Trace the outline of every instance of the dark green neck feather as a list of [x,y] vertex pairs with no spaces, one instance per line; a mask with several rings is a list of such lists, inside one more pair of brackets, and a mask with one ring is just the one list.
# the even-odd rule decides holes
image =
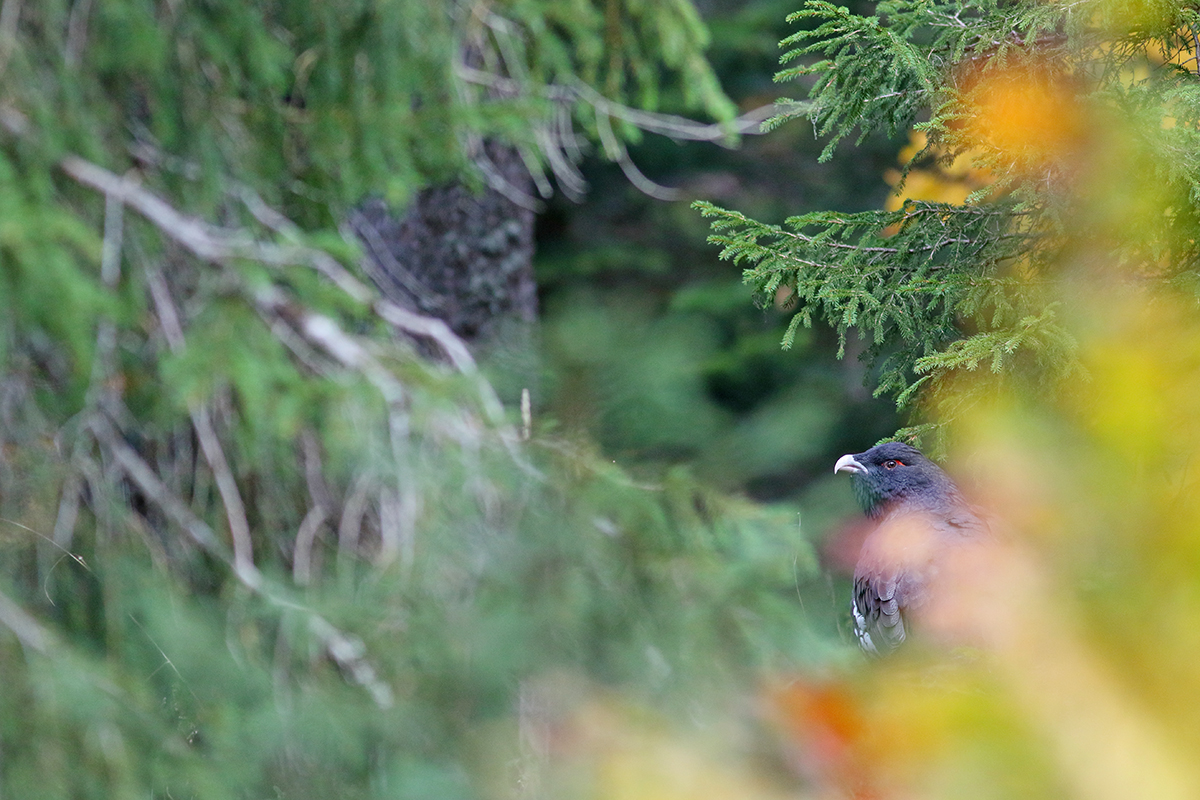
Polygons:
[[873,484],[862,476],[855,474],[852,481],[852,488],[857,501],[866,515],[871,518],[877,517],[883,513],[883,496]]

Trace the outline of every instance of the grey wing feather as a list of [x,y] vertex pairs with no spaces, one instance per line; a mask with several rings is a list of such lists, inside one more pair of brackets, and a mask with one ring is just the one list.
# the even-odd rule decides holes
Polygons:
[[852,609],[859,646],[867,653],[878,655],[886,655],[901,645],[908,636],[901,607],[905,598],[897,595],[899,584],[894,576],[889,579],[872,575],[862,575],[855,578]]

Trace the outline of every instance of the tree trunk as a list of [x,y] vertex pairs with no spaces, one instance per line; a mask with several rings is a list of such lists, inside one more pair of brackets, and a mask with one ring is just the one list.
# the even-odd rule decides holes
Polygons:
[[[536,319],[537,298],[532,266],[534,214],[490,187],[477,194],[460,183],[422,190],[401,216],[396,217],[381,199],[369,199],[351,214],[350,222],[367,249],[373,279],[385,296],[410,309],[445,320],[458,335],[471,342],[486,343],[513,321],[526,328]],[[488,156],[506,181],[528,194],[531,181],[516,149],[490,141],[485,147]]]

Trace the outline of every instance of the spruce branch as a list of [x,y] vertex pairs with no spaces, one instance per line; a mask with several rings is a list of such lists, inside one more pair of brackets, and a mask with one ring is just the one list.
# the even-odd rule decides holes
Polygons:
[[[1195,276],[1200,258],[1194,235],[1200,90],[1190,69],[1200,16],[1193,8],[1165,7],[1153,24],[1130,26],[1126,12],[1085,3],[1054,4],[989,0],[967,7],[944,0],[882,0],[870,14],[856,14],[825,0],[811,0],[790,19],[808,26],[785,39],[778,81],[808,81],[807,105],[782,110],[769,126],[805,114],[828,140],[822,160],[846,137],[917,130],[928,138],[901,172],[901,183],[933,155],[944,163],[970,152],[978,153],[974,166],[994,176],[985,188],[973,190],[963,204],[907,202],[897,212],[812,212],[772,226],[702,202],[695,205],[711,222],[711,242],[739,266],[763,306],[784,295],[796,309],[782,340],[789,347],[799,327],[821,319],[837,331],[843,355],[848,332],[853,328],[869,343],[862,357],[879,368],[876,394],[894,394],[899,406],[916,407],[927,391],[958,371],[1016,377],[1046,386],[1081,373],[1074,342],[1055,319],[1052,301],[1062,289],[1059,271],[1073,259],[1101,257],[1117,269],[1121,284],[1157,283],[1200,296]],[[1035,124],[1004,131],[1006,108],[1023,100],[1043,102],[1038,115],[1052,119],[1061,104],[1068,121],[1040,132]],[[1100,190],[1079,180],[1091,170],[1104,170],[1104,180],[1131,187],[1120,195],[1140,200],[1104,209],[1084,195]],[[1046,75],[1053,92],[1032,91],[1021,78]],[[1106,127],[1137,133],[1116,142]]]

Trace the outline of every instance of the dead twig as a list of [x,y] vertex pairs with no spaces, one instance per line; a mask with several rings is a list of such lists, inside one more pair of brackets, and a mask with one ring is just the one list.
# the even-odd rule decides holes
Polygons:
[[[243,501],[232,470],[220,442],[207,407],[200,402],[189,402],[189,413],[205,460],[211,469],[226,512],[233,547],[236,572],[253,569],[253,554],[251,533]],[[165,280],[161,273],[147,265],[145,271],[148,284],[168,346],[175,353],[182,352],[186,345],[182,324]]]
[[0,624],[9,629],[17,638],[24,647],[43,655],[48,654],[52,637],[49,632],[32,616],[5,594],[0,593]]
[[326,508],[318,505],[309,509],[297,531],[293,554],[293,580],[300,586],[308,585],[312,576],[312,551],[317,534],[327,518]]
[[[464,342],[441,320],[412,312],[382,298],[352,275],[327,253],[301,245],[283,246],[253,240],[246,232],[219,229],[179,212],[152,192],[76,156],[68,156],[60,162],[62,169],[79,182],[114,197],[136,211],[198,258],[218,264],[237,259],[253,260],[269,266],[308,265],[324,275],[352,298],[370,307],[382,318],[409,334],[431,339],[442,349],[456,369],[474,378],[485,414],[493,424],[506,428],[502,404],[482,375]],[[311,332],[317,338],[333,344],[344,354],[363,349],[346,335],[336,336],[331,331],[336,324],[321,315],[310,314],[309,318],[316,326]],[[283,300],[272,298],[270,304],[278,306]],[[361,364],[366,362],[354,356],[349,360]],[[0,125],[5,123],[0,113]]]
[[372,487],[372,482],[368,475],[363,474],[356,479],[349,495],[344,504],[343,511],[338,527],[338,568],[340,573],[347,574],[352,570],[353,561],[357,553],[361,531],[363,517],[366,512],[369,493]]
[[[253,564],[239,565],[225,550],[209,526],[195,515],[183,500],[177,496],[160,480],[155,472],[124,440],[106,417],[98,415],[90,424],[98,440],[104,444],[123,473],[140,489],[147,499],[159,508],[199,546],[226,565],[244,587],[281,609],[305,614],[311,631],[344,674],[367,691],[379,708],[390,708],[394,701],[392,689],[381,681],[366,656],[366,648],[361,640],[335,627],[315,611],[276,591]],[[0,594],[0,623],[12,628],[14,624],[27,634],[29,630],[20,615],[8,617]]]
[[[776,115],[778,110],[775,104],[764,105],[744,113],[726,123],[703,123],[680,116],[640,110],[611,100],[585,83],[576,82],[571,84],[557,84],[543,89],[545,96],[560,103],[583,102],[594,108],[597,113],[628,122],[645,131],[665,136],[674,140],[701,141],[713,142],[722,145],[730,139],[731,134],[750,135],[763,133],[762,124]],[[457,76],[468,83],[485,86],[518,96],[524,91],[521,83],[514,79],[474,68],[460,62],[455,67]]]
[[[210,554],[223,561],[229,561],[228,555],[209,525],[195,515],[187,504],[170,490],[157,474],[123,438],[105,415],[97,415],[89,420],[88,427],[106,448],[119,468],[151,502],[162,510],[170,520],[183,530],[194,543]],[[261,575],[251,566],[248,571],[241,573],[235,572],[238,578],[252,588],[261,584]]]
[[312,505],[302,521],[297,533],[293,549],[293,579],[299,586],[307,585],[311,579],[313,567],[312,553],[317,534],[324,523],[333,514],[333,502],[324,480],[319,443],[312,430],[305,430],[299,436],[306,481]]

